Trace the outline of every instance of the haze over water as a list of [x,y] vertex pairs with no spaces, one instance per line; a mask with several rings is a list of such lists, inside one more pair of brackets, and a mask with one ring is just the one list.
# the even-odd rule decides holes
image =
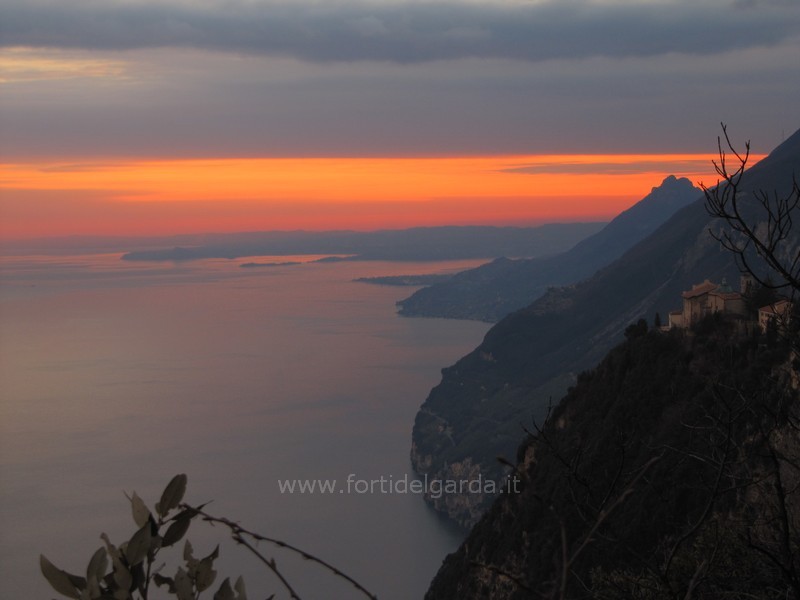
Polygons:
[[[279,494],[277,479],[337,479],[340,487],[351,473],[361,479],[409,477],[408,455],[414,414],[444,367],[475,347],[489,326],[483,323],[398,318],[393,304],[412,290],[353,283],[354,277],[446,271],[475,265],[475,261],[428,263],[349,262],[243,269],[237,265],[251,259],[166,263],[127,263],[116,254],[57,257],[5,257],[0,272],[0,486],[0,597],[42,598],[55,596],[38,571],[39,552],[67,571],[82,572],[103,531],[120,544],[136,530],[123,491],[136,491],[152,507],[169,478],[180,471],[189,475],[188,502],[212,501],[207,510],[267,535],[283,538],[340,566],[384,599],[420,597],[445,554],[456,548],[461,536],[439,520],[417,496],[398,494]],[[273,578],[227,539],[224,531],[196,523],[188,533],[199,557],[222,541],[219,577],[244,575],[251,597],[283,592]],[[358,597],[354,591],[317,569],[264,546],[308,597]],[[293,260],[260,257],[258,262]]]

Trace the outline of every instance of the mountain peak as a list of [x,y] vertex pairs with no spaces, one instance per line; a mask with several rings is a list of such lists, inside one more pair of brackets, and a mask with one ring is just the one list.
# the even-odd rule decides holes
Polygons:
[[671,174],[664,179],[660,185],[652,188],[651,193],[661,190],[669,191],[686,189],[695,187],[688,178],[684,177],[679,178]]
[[669,175],[662,181],[661,186],[663,186],[671,184],[678,181],[677,177],[676,176],[671,174],[672,175]]
[[[643,218],[648,219],[655,218],[659,223],[664,221],[681,207],[697,199],[703,193],[688,178],[671,175],[667,175],[659,186],[653,187],[648,195],[612,220],[612,224],[616,221],[629,219],[634,216],[638,219]],[[650,214],[653,210],[657,211],[656,215]]]

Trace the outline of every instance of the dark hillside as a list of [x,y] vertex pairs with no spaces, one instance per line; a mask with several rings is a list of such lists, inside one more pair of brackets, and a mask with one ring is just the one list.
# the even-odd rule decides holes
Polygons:
[[711,318],[694,333],[644,333],[644,327],[631,327],[628,340],[610,352],[596,369],[583,373],[575,386],[553,412],[541,433],[528,439],[518,451],[521,493],[502,495],[456,553],[448,557],[426,596],[432,600],[483,598],[558,598],[563,585],[566,598],[797,598],[800,567],[800,489],[800,432],[797,428],[797,390],[789,387],[788,346],[735,337],[730,322]]

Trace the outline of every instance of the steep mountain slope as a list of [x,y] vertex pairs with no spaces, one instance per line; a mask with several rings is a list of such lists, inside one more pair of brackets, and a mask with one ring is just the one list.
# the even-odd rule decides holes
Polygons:
[[[503,476],[496,456],[512,457],[524,427],[543,416],[550,402],[557,402],[574,379],[574,373],[594,366],[621,337],[626,327],[641,318],[652,319],[657,312],[663,315],[680,305],[681,292],[704,279],[738,281],[738,271],[732,257],[708,233],[709,226],[720,227],[720,223],[711,223],[701,199],[680,210],[665,224],[606,268],[577,285],[554,289],[528,307],[504,318],[488,332],[480,346],[443,372],[442,382],[432,390],[417,415],[412,435],[412,464],[417,472],[433,478],[456,479],[480,476],[497,479]],[[800,173],[800,130],[747,173],[743,183],[746,189],[789,190],[794,173]],[[493,498],[484,494],[445,494],[438,498],[427,498],[433,506],[464,526],[473,526]]]
[[611,351],[595,370],[584,373],[536,436],[531,436],[518,450],[517,484],[499,498],[455,554],[448,556],[425,597],[431,599],[598,598],[664,600],[678,598],[797,598],[800,591],[800,529],[797,525],[800,517],[800,438],[797,434],[798,390],[791,387],[788,344],[736,337],[732,323],[710,317],[691,336],[680,330],[664,334],[632,328],[625,343]]
[[473,319],[494,322],[506,315],[525,306],[543,294],[550,286],[570,284],[589,276],[619,257],[628,249],[651,233],[677,211],[703,195],[701,190],[694,187],[688,179],[669,176],[643,199],[619,215],[597,233],[580,242],[567,252],[549,258],[512,260],[504,258],[471,270],[460,273],[447,281],[424,288],[399,303],[401,314],[408,316],[423,316]]

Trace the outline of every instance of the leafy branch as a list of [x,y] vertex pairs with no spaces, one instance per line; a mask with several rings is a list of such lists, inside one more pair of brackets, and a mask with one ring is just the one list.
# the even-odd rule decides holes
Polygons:
[[[186,539],[183,551],[183,564],[178,566],[173,576],[162,575],[165,565],[156,561],[161,550],[173,546],[185,536],[193,520],[197,518],[209,523],[222,525],[228,528],[234,541],[243,546],[263,563],[275,575],[292,600],[302,600],[284,573],[280,571],[274,558],[268,558],[255,547],[260,542],[266,542],[287,550],[323,567],[335,576],[345,580],[371,600],[378,599],[354,579],[327,562],[288,543],[253,532],[228,519],[213,516],[204,511],[205,505],[193,506],[183,503],[187,482],[185,473],[171,478],[153,512],[135,492],[129,498],[133,519],[138,529],[128,540],[116,547],[105,533],[100,536],[104,543],[90,558],[85,576],[72,574],[57,567],[43,555],[39,556],[42,575],[60,595],[77,600],[148,600],[152,584],[165,589],[179,600],[199,600],[202,593],[210,589],[218,577],[213,563],[219,557],[219,546],[202,559],[195,558],[192,544]],[[240,576],[232,585],[229,578],[224,579],[213,595],[213,600],[248,600],[244,582]]]

